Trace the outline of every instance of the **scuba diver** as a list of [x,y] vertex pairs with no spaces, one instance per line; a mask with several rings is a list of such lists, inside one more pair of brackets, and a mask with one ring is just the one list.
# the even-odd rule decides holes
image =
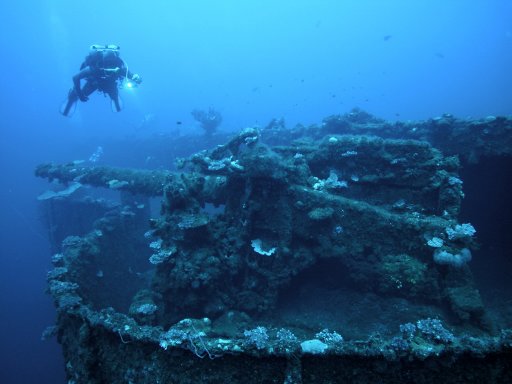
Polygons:
[[[118,88],[122,87],[124,81],[129,88],[139,84],[143,81],[140,76],[129,71],[125,62],[120,58],[119,53],[120,46],[115,45],[91,45],[91,51],[80,67],[80,72],[73,76],[73,88],[69,90],[67,101],[60,112],[65,116],[69,116],[71,110],[76,104],[78,100],[86,102],[91,94],[97,90],[102,92],[110,97],[113,110],[119,112],[121,107]],[[81,88],[81,80],[85,79],[85,84]]]

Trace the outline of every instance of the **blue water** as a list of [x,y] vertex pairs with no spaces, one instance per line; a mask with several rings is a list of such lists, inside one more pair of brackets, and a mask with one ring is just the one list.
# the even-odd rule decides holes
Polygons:
[[[36,196],[46,189],[46,183],[33,177],[33,168],[39,163],[49,161],[60,162],[89,157],[106,139],[174,131],[179,120],[182,134],[200,132],[190,113],[193,109],[214,107],[223,114],[222,130],[236,130],[254,124],[265,125],[270,119],[283,117],[289,125],[318,123],[324,117],[359,107],[379,117],[391,120],[424,119],[446,113],[462,116],[512,115],[512,2],[504,0],[357,1],[249,0],[99,1],[75,2],[63,0],[4,1],[0,7],[0,103],[1,121],[0,162],[2,181],[0,192],[0,255],[0,383],[64,383],[63,362],[58,344],[54,341],[40,342],[41,331],[55,320],[52,302],[44,293],[46,272],[49,267],[50,249],[43,226],[38,219]],[[71,79],[93,43],[121,45],[121,55],[131,70],[144,77],[141,87],[122,93],[125,109],[119,114],[111,113],[109,101],[101,95],[94,95],[88,103],[80,104],[72,118],[65,118],[57,112],[71,85]]]

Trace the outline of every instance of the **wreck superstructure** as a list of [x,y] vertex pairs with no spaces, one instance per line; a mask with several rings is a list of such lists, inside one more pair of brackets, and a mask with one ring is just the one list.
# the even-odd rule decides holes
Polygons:
[[[497,326],[485,307],[471,270],[471,254],[479,246],[473,225],[459,220],[463,192],[459,161],[478,161],[480,156],[510,156],[512,122],[504,117],[462,121],[448,115],[425,122],[389,124],[357,110],[347,115],[328,118],[321,125],[288,130],[274,123],[263,129],[247,128],[213,148],[180,159],[176,170],[123,169],[79,163],[39,165],[35,175],[68,185],[74,183],[117,191],[123,196],[118,207],[105,207],[89,232],[66,238],[54,259],[55,269],[49,273],[49,288],[58,309],[57,333],[67,360],[67,376],[76,382],[227,382],[336,382],[353,374],[354,382],[365,382],[381,367],[383,382],[391,382],[408,370],[416,371],[420,377],[428,371],[426,362],[438,364],[438,372],[449,377],[469,368],[474,377],[486,377],[492,369],[497,378],[507,378],[512,331]],[[161,196],[160,216],[151,215],[147,198]],[[418,382],[434,382],[437,375],[431,375]],[[92,207],[102,203],[87,201]]]

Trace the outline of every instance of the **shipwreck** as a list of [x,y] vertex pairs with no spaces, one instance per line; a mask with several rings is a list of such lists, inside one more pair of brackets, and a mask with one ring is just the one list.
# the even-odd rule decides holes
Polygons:
[[[167,148],[181,148],[173,167],[150,169],[120,168],[75,161],[65,164],[40,164],[35,175],[62,186],[40,196],[52,240],[54,268],[48,274],[48,290],[55,302],[58,323],[47,332],[56,335],[62,345],[69,383],[248,383],[391,382],[413,380],[418,383],[457,382],[462,376],[473,382],[512,382],[512,316],[489,309],[473,273],[474,258],[482,250],[478,224],[461,218],[461,209],[466,193],[463,167],[470,169],[487,160],[510,168],[512,152],[512,120],[504,117],[464,120],[447,115],[419,122],[386,122],[357,109],[347,114],[327,118],[320,124],[287,129],[279,119],[262,128],[250,127],[231,135],[219,133],[208,137],[207,148],[187,154],[193,140],[186,137],[168,138]],[[90,195],[91,189],[109,191],[110,200]]]

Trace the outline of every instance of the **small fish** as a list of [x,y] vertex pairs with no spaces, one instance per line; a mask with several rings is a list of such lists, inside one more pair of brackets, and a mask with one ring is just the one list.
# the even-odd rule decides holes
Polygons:
[[389,41],[392,37],[392,35],[385,35],[383,38],[384,41]]
[[176,125],[181,125],[182,123],[182,121],[176,121]]

